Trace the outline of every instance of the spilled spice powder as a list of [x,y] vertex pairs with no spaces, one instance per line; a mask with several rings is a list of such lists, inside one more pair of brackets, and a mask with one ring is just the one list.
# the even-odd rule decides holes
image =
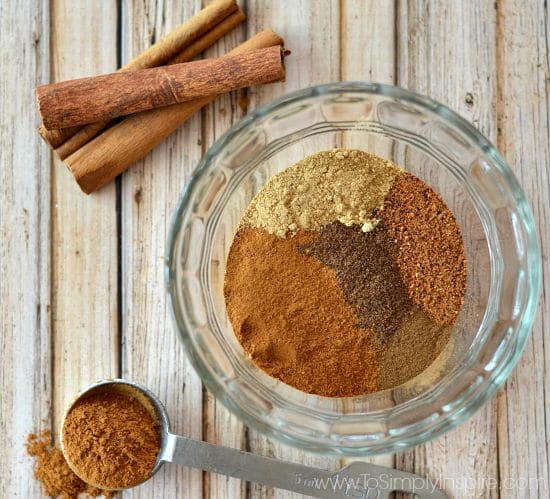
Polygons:
[[38,434],[29,434],[27,438],[26,448],[28,455],[34,458],[36,462],[35,473],[35,478],[42,483],[44,494],[51,497],[58,497],[62,499],[76,499],[81,493],[93,497],[103,496],[109,498],[115,496],[112,492],[100,490],[87,484],[78,477],[70,468],[65,459],[61,450],[53,445],[51,431],[45,430]]
[[344,397],[372,392],[378,389],[378,362],[370,342],[371,332],[356,327],[357,319],[350,305],[345,301],[335,273],[316,258],[305,255],[299,250],[299,246],[313,242],[317,234],[303,231],[292,237],[281,238],[258,229],[243,229],[236,234],[227,263],[225,287],[225,295],[230,321],[241,344],[257,365],[272,376],[305,392],[332,397]]
[[380,225],[371,232],[365,233],[357,226],[348,227],[339,222],[333,222],[322,229],[317,239],[311,244],[303,246],[303,251],[316,257],[324,264],[335,270],[347,302],[353,307],[358,319],[358,327],[375,331],[383,340],[389,338],[399,327],[402,321],[410,316],[412,306],[393,256],[397,250],[395,241],[389,237],[384,227]]
[[396,179],[384,201],[384,208],[378,214],[391,237],[398,241],[398,251],[396,259],[411,301],[416,304],[439,325],[444,326],[453,324],[463,303],[466,286],[466,260],[462,236],[454,216],[439,195],[420,179],[408,173],[404,173]]
[[130,395],[111,391],[106,391],[93,394],[77,402],[66,416],[62,433],[63,446],[68,458],[79,474],[88,483],[107,488],[116,489],[134,486],[148,478],[155,465],[160,448],[160,437],[157,423],[142,404]]

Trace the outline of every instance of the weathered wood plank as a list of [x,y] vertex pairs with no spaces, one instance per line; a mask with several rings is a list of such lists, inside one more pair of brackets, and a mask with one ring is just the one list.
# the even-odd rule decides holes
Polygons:
[[378,2],[374,0],[342,0],[340,4],[341,8],[340,17],[340,30],[341,42],[339,55],[341,80],[350,82],[354,80],[393,84],[395,83],[396,55],[395,43],[396,39],[395,26],[396,6],[394,2]]
[[[287,82],[269,85],[251,90],[249,94],[251,108],[254,108],[290,91],[316,84],[340,80],[339,56],[340,52],[339,39],[339,3],[335,1],[323,2],[322,8],[313,0],[287,1],[280,0],[276,2],[248,2],[247,8],[248,20],[248,32],[252,34],[268,27],[271,28],[283,37],[287,46],[292,52],[287,64]],[[340,463],[338,459],[312,455],[269,440],[254,431],[250,431],[249,436],[250,449],[257,453],[328,469],[338,467]],[[249,488],[249,497],[254,498],[274,497],[279,498],[298,498],[300,495],[252,484]]]
[[[246,449],[246,438],[244,424],[233,415],[209,392],[204,391],[203,438],[209,442],[241,449]],[[204,152],[233,124],[244,116],[245,112],[239,104],[240,99],[246,95],[246,90],[221,96],[203,110],[202,117],[202,146]],[[218,474],[204,473],[204,497],[212,499],[223,498],[237,499],[246,497],[246,482]],[[227,53],[246,39],[246,26],[244,22],[205,53],[205,57],[219,57]]]
[[[493,4],[489,2],[399,1],[398,6],[397,39],[398,65],[397,84],[416,90],[444,103],[458,112],[480,129],[489,139],[496,140],[496,82],[494,77],[496,70],[494,52],[496,19]],[[498,491],[490,482],[498,478],[495,456],[497,451],[496,438],[496,405],[494,401],[485,407],[474,417],[457,429],[436,440],[416,448],[397,457],[397,466],[436,479],[446,480],[443,486],[453,497],[498,497]]]
[[550,176],[549,172],[550,148],[548,76],[550,72],[548,47],[550,41],[547,4],[541,1],[523,2],[511,0],[502,0],[497,4],[498,34],[497,48],[498,74],[498,145],[519,179],[533,208],[538,227],[543,255],[543,287],[538,314],[531,337],[519,364],[506,384],[506,389],[500,393],[498,402],[499,416],[498,425],[499,467],[502,498],[528,497],[533,498],[548,498],[550,493],[549,456],[550,414],[549,395],[550,355],[547,348],[550,343],[550,232],[547,225],[550,215]]
[[[116,194],[113,184],[95,195],[87,196],[82,193],[66,167],[56,160],[52,169],[52,320],[54,348],[54,424],[59,424],[66,405],[82,386],[101,378],[116,375],[118,362],[117,315],[117,249]],[[52,5],[52,80],[56,81],[115,70],[117,61],[117,14],[115,2],[87,2],[77,3],[67,0],[53,0]]]
[[[185,357],[181,343],[173,328],[164,285],[164,255],[168,231],[177,200],[186,180],[201,156],[201,117],[197,115],[121,177],[121,232],[123,308],[122,341],[123,376],[143,383],[157,393],[166,406],[173,423],[173,430],[195,438],[202,438],[202,384]],[[123,64],[201,9],[201,0],[181,2],[157,0],[137,1],[127,0],[122,3],[122,59]],[[202,472],[174,465],[168,465],[163,468],[153,480],[124,494],[129,497],[168,497],[197,498],[202,496]]]
[[0,57],[2,72],[0,79],[0,200],[0,446],[0,497],[40,497],[40,486],[32,478],[32,460],[25,455],[24,443],[27,433],[50,427],[51,365],[50,305],[50,155],[37,134],[38,119],[34,105],[34,87],[49,80],[49,10],[47,1],[37,0],[20,3],[3,1],[0,7]]

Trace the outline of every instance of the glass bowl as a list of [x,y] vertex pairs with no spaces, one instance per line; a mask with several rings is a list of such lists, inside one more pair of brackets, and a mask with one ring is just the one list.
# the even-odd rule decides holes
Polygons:
[[[537,307],[541,270],[540,251],[532,212],[516,179],[496,148],[466,121],[446,107],[426,97],[389,85],[354,82],[316,86],[286,95],[256,110],[229,130],[205,154],[182,195],[174,217],[167,252],[167,284],[177,329],[190,359],[208,389],[242,421],[266,435],[305,450],[328,454],[365,455],[399,451],[426,441],[460,424],[482,406],[501,386],[517,362],[527,340]],[[454,212],[463,234],[468,261],[467,295],[450,342],[432,365],[420,375],[401,386],[374,394],[345,398],[328,398],[303,393],[270,377],[253,364],[236,339],[226,313],[223,292],[225,261],[238,223],[249,202],[271,176],[308,155],[335,147],[360,148],[393,161],[432,185]]]

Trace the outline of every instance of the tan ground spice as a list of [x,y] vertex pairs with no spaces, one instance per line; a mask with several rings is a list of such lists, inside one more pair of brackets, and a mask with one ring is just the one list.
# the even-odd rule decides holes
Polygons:
[[80,494],[86,494],[92,497],[102,496],[107,498],[114,497],[114,493],[108,491],[104,491],[90,486],[80,479],[70,468],[64,458],[63,454],[59,448],[53,446],[52,437],[50,430],[46,430],[38,434],[32,433],[28,435],[27,440],[26,447],[28,455],[34,458],[36,462],[35,473],[35,478],[42,483],[44,494],[51,497],[57,497],[63,499],[77,499]]
[[415,306],[412,311],[412,315],[402,322],[393,335],[381,342],[377,337],[373,337],[373,345],[377,352],[377,357],[380,365],[379,386],[380,390],[393,388],[402,384],[417,376],[429,367],[439,355],[448,342],[452,331],[452,327],[443,327],[438,325]]
[[243,216],[240,227],[257,227],[282,238],[288,231],[295,233],[298,229],[311,230],[319,230],[325,225],[337,220],[346,225],[360,225],[364,231],[372,230],[378,221],[372,218],[372,212],[382,207],[383,201],[394,180],[402,171],[396,164],[360,150],[335,149],[330,151],[323,151],[307,157],[296,164],[275,175],[254,198]]
[[399,267],[411,301],[416,304],[439,325],[452,325],[456,319],[464,300],[466,285],[466,260],[462,236],[454,216],[439,195],[420,179],[408,173],[404,173],[397,178],[384,201],[384,209],[378,214],[391,237],[398,241],[397,263]]
[[130,395],[114,392],[102,392],[93,394],[77,402],[66,416],[63,428],[63,446],[69,460],[78,472],[79,476],[88,482],[102,487],[115,489],[133,486],[148,478],[155,465],[160,446],[160,438],[157,424],[143,405]]
[[335,273],[314,257],[305,255],[299,251],[299,245],[313,242],[317,234],[301,232],[293,237],[280,238],[258,229],[243,229],[236,234],[227,261],[225,287],[226,304],[231,324],[241,344],[257,365],[272,376],[304,392],[333,397],[353,396],[378,390],[378,363],[370,341],[371,333],[356,326],[357,319],[350,305],[345,301]]

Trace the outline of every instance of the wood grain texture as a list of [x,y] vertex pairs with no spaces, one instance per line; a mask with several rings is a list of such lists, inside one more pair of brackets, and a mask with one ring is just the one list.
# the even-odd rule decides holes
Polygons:
[[395,21],[397,13],[395,2],[379,2],[375,0],[340,0],[340,35],[341,39],[339,59],[341,81],[368,81],[381,83],[394,84],[396,76],[396,42]]
[[51,423],[51,387],[50,284],[50,158],[36,132],[38,121],[34,107],[30,105],[33,101],[34,86],[47,81],[49,76],[49,14],[47,2],[38,0],[25,2],[21,5],[3,2],[0,7],[0,58],[2,69],[0,79],[0,360],[0,497],[32,498],[40,496],[40,485],[32,479],[33,461],[25,455],[24,443],[29,432],[49,428]]
[[[496,33],[496,20],[493,4],[489,2],[477,2],[472,0],[467,2],[421,1],[398,1],[397,37],[398,65],[397,83],[401,86],[426,94],[450,107],[478,127],[484,135],[494,141],[496,137],[496,63],[494,50]],[[458,428],[437,439],[398,456],[396,463],[398,467],[437,479],[445,480],[443,487],[452,497],[485,498],[498,497],[498,491],[489,481],[498,479],[498,471],[495,458],[497,451],[496,428],[496,405],[494,399],[472,418]]]
[[499,469],[502,498],[510,499],[518,497],[545,498],[550,497],[549,453],[550,421],[548,417],[550,394],[549,388],[550,358],[548,347],[550,340],[550,234],[548,222],[550,218],[550,132],[548,125],[550,116],[549,97],[549,79],[550,69],[548,48],[550,40],[547,3],[540,1],[523,2],[510,0],[503,0],[497,3],[498,117],[498,146],[517,176],[532,206],[538,227],[543,257],[543,276],[541,300],[533,332],[521,359],[498,398],[498,425]]
[[[52,168],[52,318],[54,353],[54,425],[59,426],[66,405],[82,387],[99,379],[118,375],[118,315],[117,284],[118,262],[117,251],[116,192],[113,184],[95,197],[85,197],[78,189],[73,177],[61,162],[55,161]],[[91,72],[110,72],[117,68],[117,13],[115,3],[84,2],[76,4],[69,0],[54,0],[51,4],[52,81],[56,81],[85,75]]]
[[[243,423],[235,416],[230,413],[227,409],[208,392],[204,391],[203,438],[209,442],[245,450],[247,446],[247,437]],[[220,96],[211,104],[202,110],[202,148],[205,152],[229,127],[245,115],[245,111],[241,106],[247,93],[247,89]],[[242,499],[246,498],[247,483],[240,480],[216,474],[204,473],[204,499],[228,498],[235,499]],[[204,54],[205,57],[221,57],[255,33],[247,34],[246,25],[241,25],[226,36]],[[241,7],[246,7],[241,2]]]
[[[250,108],[254,108],[290,91],[316,84],[340,80],[338,59],[340,54],[339,25],[339,5],[337,1],[323,2],[323,7],[319,9],[319,3],[313,0],[283,0],[272,2],[262,0],[257,2],[248,2],[246,10],[248,17],[248,32],[254,33],[268,26],[284,38],[285,44],[292,52],[287,64],[287,81],[253,89],[249,93]],[[268,439],[251,429],[249,435],[249,446],[252,451],[264,455],[302,463],[326,469],[336,469],[340,464],[339,459],[308,454]],[[297,498],[301,495],[280,490],[276,490],[255,484],[249,484],[249,498]]]
[[[187,179],[201,156],[201,117],[196,115],[124,175],[121,181],[121,196],[122,370],[124,376],[143,383],[155,392],[164,401],[173,425],[173,431],[198,439],[202,438],[202,384],[186,359],[181,343],[174,330],[167,302],[164,281],[164,256],[168,230],[178,197]],[[190,17],[201,8],[200,1],[175,2],[166,0],[128,1],[122,2],[122,64]],[[127,492],[123,496],[136,498],[167,497],[197,498],[202,496],[202,472],[174,465],[166,465],[152,480],[140,487]]]

